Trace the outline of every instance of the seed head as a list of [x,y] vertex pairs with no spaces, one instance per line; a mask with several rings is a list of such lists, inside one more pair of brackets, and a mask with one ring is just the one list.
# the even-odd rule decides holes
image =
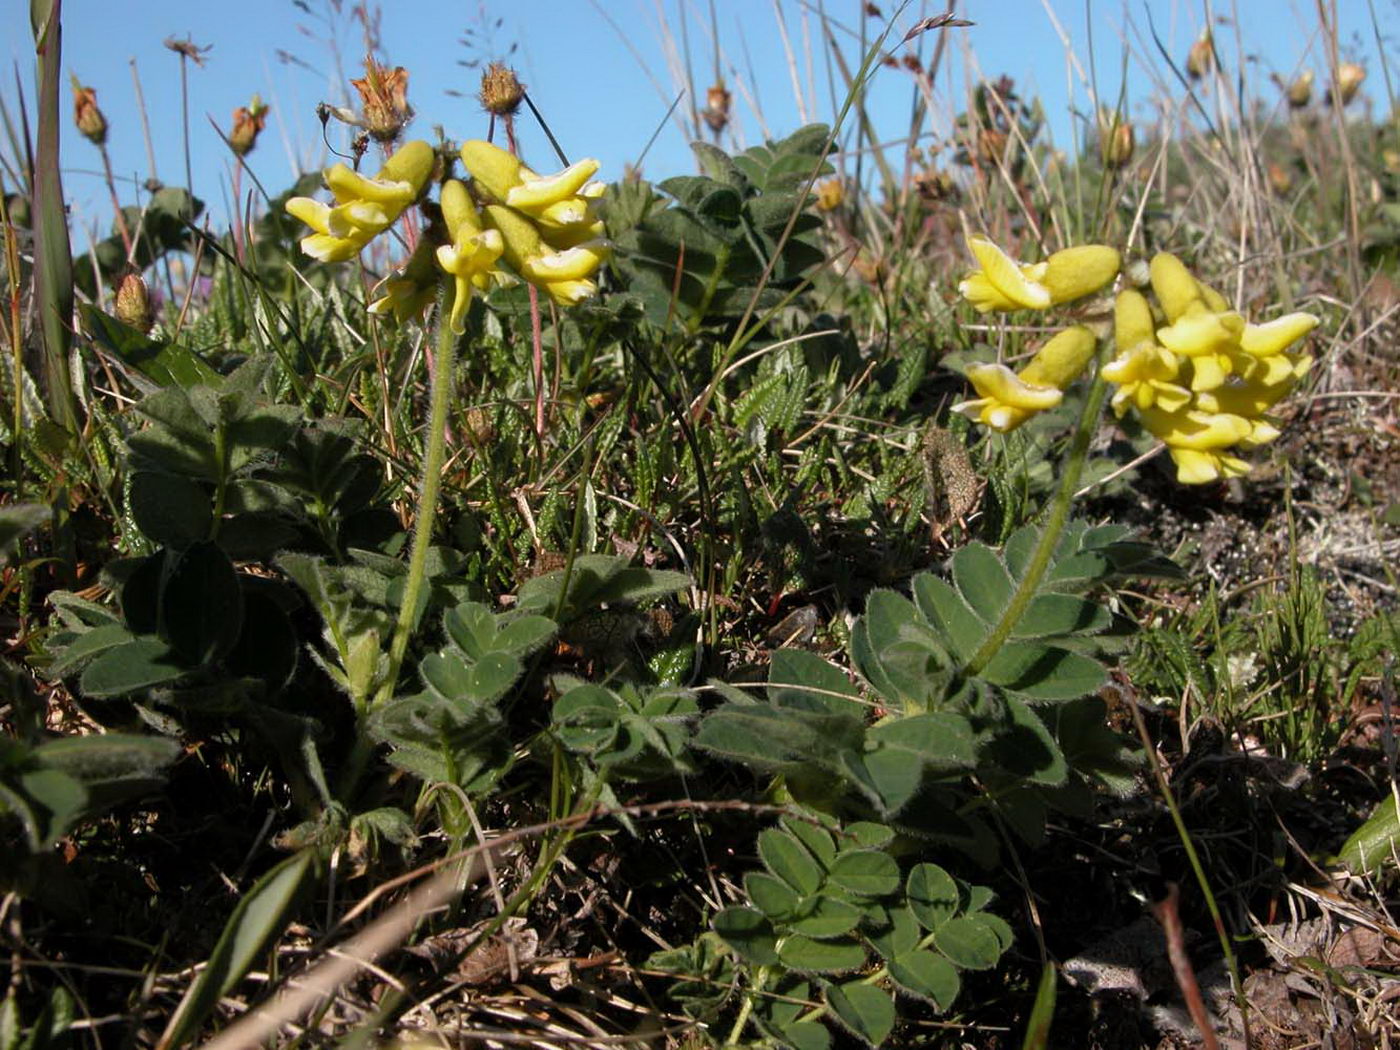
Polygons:
[[415,113],[407,101],[406,95],[409,73],[402,67],[396,67],[392,71],[381,65],[371,56],[366,56],[365,62],[366,76],[360,79],[350,81],[360,94],[363,112],[363,126],[374,139],[381,142],[390,142],[397,138]]
[[490,62],[482,76],[479,97],[483,109],[495,116],[507,117],[514,114],[524,98],[525,88],[513,69],[500,62]]
[[707,88],[706,99],[706,106],[702,113],[703,118],[714,134],[718,135],[728,124],[732,96],[721,81]]
[[114,310],[117,319],[126,325],[144,334],[148,333],[154,324],[154,315],[147,286],[139,273],[131,272],[123,277],[117,289]]

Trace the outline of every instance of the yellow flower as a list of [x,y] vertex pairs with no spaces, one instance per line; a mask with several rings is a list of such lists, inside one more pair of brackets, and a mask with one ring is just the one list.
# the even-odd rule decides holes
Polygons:
[[455,287],[450,323],[454,332],[461,333],[465,326],[465,314],[474,287],[484,290],[497,282],[498,262],[505,250],[505,243],[500,230],[486,228],[464,184],[457,180],[448,180],[443,186],[441,196],[442,211],[452,242],[437,249],[436,260],[443,271],[453,276]]
[[1157,331],[1157,342],[1179,356],[1191,359],[1190,388],[1194,391],[1211,390],[1220,385],[1235,369],[1235,355],[1246,327],[1244,319],[1236,312],[1228,310],[1226,301],[1215,291],[1195,279],[1177,257],[1160,252],[1150,263],[1151,283],[1169,323]]
[[1195,409],[1187,409],[1171,412],[1155,407],[1140,410],[1139,415],[1146,429],[1165,443],[1178,469],[1178,482],[1185,484],[1202,484],[1222,477],[1239,476],[1248,473],[1249,467],[1245,461],[1227,454],[1226,450],[1248,439],[1254,430],[1254,425],[1244,417],[1228,413],[1212,413]]
[[324,179],[336,202],[330,206],[309,197],[296,197],[287,202],[285,210],[316,231],[301,241],[303,252],[323,262],[339,262],[355,257],[366,244],[393,223],[405,209],[418,198],[433,169],[434,155],[432,147],[426,142],[414,141],[404,145],[386,161],[378,176],[369,178],[355,172],[342,163],[325,170]]
[[392,314],[400,324],[420,318],[426,308],[431,304],[437,288],[438,275],[434,260],[434,247],[430,239],[424,235],[419,241],[413,254],[400,270],[380,282],[375,291],[378,297],[371,302],[367,308],[369,313],[379,315]]
[[1190,392],[1172,381],[1177,378],[1179,366],[1177,357],[1156,343],[1151,308],[1145,296],[1130,288],[1119,293],[1115,303],[1115,342],[1119,355],[1102,369],[1104,377],[1119,386],[1111,401],[1115,414],[1121,418],[1130,403],[1142,409],[1156,405],[1169,412],[1180,410],[1191,400]]
[[967,369],[967,377],[980,397],[952,406],[953,410],[1002,432],[1010,432],[1038,412],[1057,406],[1063,398],[1063,391],[1082,371],[1094,353],[1097,337],[1085,326],[1075,326],[1059,333],[1046,343],[1019,373],[1014,373],[1004,365],[997,363],[976,364]]
[[459,151],[480,195],[489,201],[485,209],[485,221],[503,237],[504,258],[522,278],[547,292],[557,304],[571,305],[596,294],[597,286],[592,277],[611,252],[594,204],[605,190],[603,183],[591,180],[599,167],[596,159],[584,159],[551,176],[540,176],[507,151],[481,140],[466,141]]
[[959,292],[980,312],[1046,308],[1091,294],[1111,282],[1118,272],[1120,257],[1116,250],[1103,245],[1086,245],[1063,250],[1036,264],[1019,264],[986,237],[969,236],[966,243],[981,267],[960,282]]

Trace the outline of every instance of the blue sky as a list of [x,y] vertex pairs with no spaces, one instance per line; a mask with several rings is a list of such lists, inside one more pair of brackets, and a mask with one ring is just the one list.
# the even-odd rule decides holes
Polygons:
[[[352,0],[247,0],[197,5],[186,0],[64,0],[64,67],[93,87],[110,124],[109,147],[117,179],[141,180],[150,175],[132,78],[132,61],[139,72],[154,143],[156,174],[169,185],[185,183],[178,57],[161,44],[170,35],[212,47],[202,68],[189,69],[190,148],[194,187],[218,222],[227,214],[230,165],[210,118],[227,131],[232,110],[257,92],[272,105],[271,121],[249,165],[273,194],[289,184],[295,172],[327,162],[315,108],[317,101],[344,102],[345,77],[360,76],[364,32],[351,16]],[[707,0],[402,0],[385,5],[380,25],[383,57],[410,70],[409,97],[418,114],[409,134],[432,139],[437,124],[453,139],[485,136],[486,123],[473,98],[480,72],[459,62],[501,57],[515,66],[570,158],[598,156],[609,179],[638,157],[658,126],[662,129],[643,166],[653,178],[692,170],[688,132],[664,114],[683,83],[682,30],[700,93],[714,80],[715,48]],[[1202,0],[963,0],[957,12],[978,24],[949,32],[947,62],[935,86],[935,102],[944,113],[962,109],[970,76],[1011,74],[1023,93],[1042,96],[1057,144],[1069,149],[1073,112],[1087,113],[1090,33],[1100,96],[1117,98],[1127,46],[1128,92],[1137,119],[1150,116],[1149,97],[1166,70],[1149,35],[1147,11],[1170,54],[1179,62],[1205,20]],[[735,100],[726,149],[785,134],[803,123],[793,84],[795,75],[808,119],[830,120],[836,110],[817,10],[826,10],[852,68],[859,64],[859,0],[713,0],[723,77]],[[1265,74],[1326,69],[1313,0],[1213,0],[1218,46],[1232,68],[1241,56]],[[1389,55],[1400,54],[1400,0],[1335,0],[1343,55],[1364,61],[1371,73],[1365,87],[1383,111],[1386,90],[1370,14],[1373,4]],[[71,128],[71,100],[64,90],[62,163],[77,230],[111,222],[97,151]],[[872,88],[871,107],[883,138],[906,133],[914,83],[904,70],[881,69]],[[21,70],[33,70],[26,1],[9,0],[11,53]],[[540,170],[555,166],[550,150],[527,115],[522,120],[523,153]],[[944,6],[913,0],[899,17],[894,42],[915,20]],[[910,45],[927,61],[936,35],[930,32]],[[775,12],[783,14],[794,61],[789,62]],[[330,142],[341,149],[346,137],[333,124]],[[1251,79],[1272,103],[1265,75]],[[865,31],[877,34],[883,23],[870,19]],[[887,17],[898,6],[879,0]],[[13,104],[14,88],[0,90]]]

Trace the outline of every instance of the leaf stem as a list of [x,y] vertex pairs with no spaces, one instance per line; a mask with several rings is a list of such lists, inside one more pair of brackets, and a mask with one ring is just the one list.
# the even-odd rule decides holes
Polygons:
[[1039,540],[1026,571],[997,623],[962,670],[962,678],[974,677],[985,669],[1009,637],[1037,592],[1067,521],[1082,470],[1103,403],[1106,387],[1101,368],[1104,347],[1101,340],[1097,354],[1094,376],[1078,422],[1060,486],[1053,500]]

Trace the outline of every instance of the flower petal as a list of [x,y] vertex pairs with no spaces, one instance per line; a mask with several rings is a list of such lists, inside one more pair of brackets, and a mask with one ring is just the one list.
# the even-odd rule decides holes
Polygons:
[[1152,287],[1170,324],[1175,324],[1194,304],[1204,305],[1198,284],[1195,278],[1178,258],[1168,253],[1158,253],[1150,262],[1150,278]]
[[1021,307],[1032,309],[1045,309],[1053,303],[1049,290],[1042,285],[1028,278],[1021,267],[988,238],[970,235],[967,239],[967,245],[981,267],[981,272],[1002,296]]
[[1149,302],[1144,295],[1134,289],[1126,289],[1118,294],[1115,301],[1114,320],[1114,331],[1115,345],[1120,355],[1135,350],[1141,343],[1154,343],[1154,320]]
[[521,182],[521,161],[511,153],[491,143],[481,140],[470,140],[463,143],[459,152],[465,166],[477,184],[498,201],[504,202],[510,190]]
[[1120,267],[1120,255],[1115,249],[1102,245],[1083,245],[1052,253],[1046,261],[1046,270],[1040,282],[1049,292],[1054,303],[1069,302],[1097,291],[1113,281]]
[[1308,313],[1295,312],[1260,325],[1251,324],[1246,326],[1240,338],[1240,346],[1248,353],[1257,357],[1266,357],[1281,353],[1294,343],[1305,336],[1320,323],[1320,318]]
[[980,396],[1012,407],[1034,411],[1043,410],[1057,406],[1063,399],[1063,392],[1055,387],[1030,385],[1004,365],[997,363],[982,363],[967,367],[966,376]]
[[1020,372],[1018,376],[1022,383],[1034,387],[1050,387],[1062,390],[1080,375],[1093,355],[1097,344],[1097,339],[1091,330],[1082,325],[1072,327],[1058,333],[1043,346]]
[[576,195],[599,169],[599,162],[592,158],[584,158],[552,176],[545,177],[535,176],[526,169],[522,169],[522,182],[508,190],[505,202],[511,206],[530,213],[535,213]]

